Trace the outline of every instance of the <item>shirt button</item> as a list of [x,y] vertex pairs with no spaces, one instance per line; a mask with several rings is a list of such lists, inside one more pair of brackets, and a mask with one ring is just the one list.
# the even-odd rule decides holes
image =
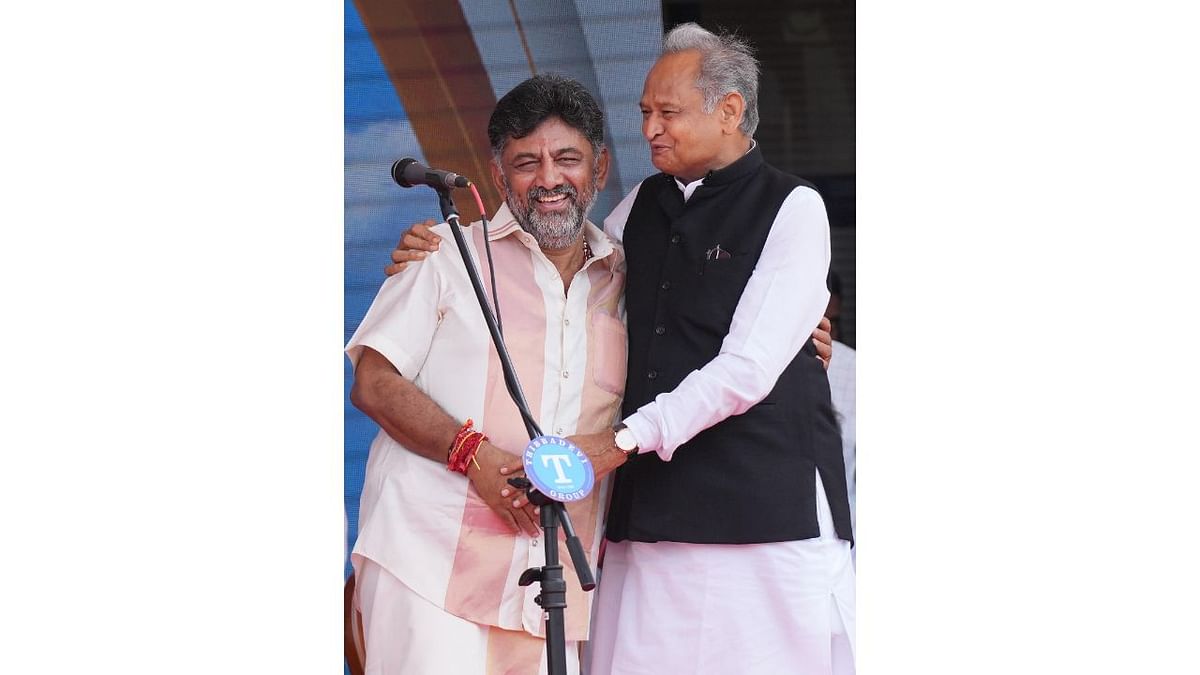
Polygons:
[[654,330],[655,334],[658,335],[663,335],[665,332],[665,328],[662,326],[657,326]]
[[650,370],[647,375],[648,378],[652,380],[656,379],[658,374],[656,370]]
[[535,547],[539,544],[538,539],[532,539],[531,542],[531,547]]
[[569,319],[564,318],[564,325],[569,327],[570,323]]
[[561,436],[563,433],[563,429],[561,428],[557,428],[555,431],[556,434]]
[[565,379],[569,378],[569,372],[567,371],[563,371],[562,374],[563,378]]
[[679,234],[674,234],[671,238],[671,243],[678,243],[681,239],[681,235]]
[[670,281],[663,281],[660,287],[663,290],[668,290],[672,287]]

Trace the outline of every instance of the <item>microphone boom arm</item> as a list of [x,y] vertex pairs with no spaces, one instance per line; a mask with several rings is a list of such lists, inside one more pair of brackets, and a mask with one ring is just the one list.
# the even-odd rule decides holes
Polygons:
[[450,197],[449,188],[436,188],[444,217],[449,224],[458,249],[468,269],[471,282],[493,342],[498,352],[507,390],[517,407],[530,439],[544,435],[531,413],[511,361],[494,315],[488,306],[486,294],[461,229],[459,214]]

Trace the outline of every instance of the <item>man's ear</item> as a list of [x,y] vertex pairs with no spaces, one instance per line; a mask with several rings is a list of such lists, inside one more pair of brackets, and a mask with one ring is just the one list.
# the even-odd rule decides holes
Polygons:
[[604,189],[609,171],[611,160],[608,150],[605,146],[601,146],[599,158],[596,171],[597,187],[597,191]]
[[737,132],[745,113],[745,102],[741,94],[735,91],[727,93],[720,103],[718,110],[722,132],[726,134],[732,134]]

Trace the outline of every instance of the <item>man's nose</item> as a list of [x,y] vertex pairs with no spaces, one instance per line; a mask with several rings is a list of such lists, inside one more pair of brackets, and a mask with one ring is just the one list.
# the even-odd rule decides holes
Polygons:
[[543,161],[540,165],[535,176],[535,185],[548,189],[553,189],[562,183],[562,175],[556,162],[552,161]]
[[642,126],[642,132],[647,141],[652,141],[663,131],[660,119],[657,114],[650,114],[645,119]]

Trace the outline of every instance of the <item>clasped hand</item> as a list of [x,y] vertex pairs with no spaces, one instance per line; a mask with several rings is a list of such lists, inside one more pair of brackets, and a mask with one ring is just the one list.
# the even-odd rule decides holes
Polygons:
[[[581,449],[587,456],[593,468],[595,484],[598,485],[603,477],[610,473],[626,461],[625,455],[615,447],[613,430],[605,430],[597,433],[574,435],[566,439]],[[513,498],[510,505],[514,508],[525,508],[529,503],[526,495],[509,486],[502,489],[500,495],[505,498]],[[519,457],[516,461],[500,468],[500,473],[505,477],[515,475],[524,469]]]
[[488,442],[483,441],[475,457],[478,467],[474,463],[468,466],[468,477],[483,501],[515,532],[524,532],[534,538],[540,533],[538,509],[525,501],[518,506],[505,497],[514,489],[507,485],[507,474],[501,473],[514,459],[513,455],[504,451]]

